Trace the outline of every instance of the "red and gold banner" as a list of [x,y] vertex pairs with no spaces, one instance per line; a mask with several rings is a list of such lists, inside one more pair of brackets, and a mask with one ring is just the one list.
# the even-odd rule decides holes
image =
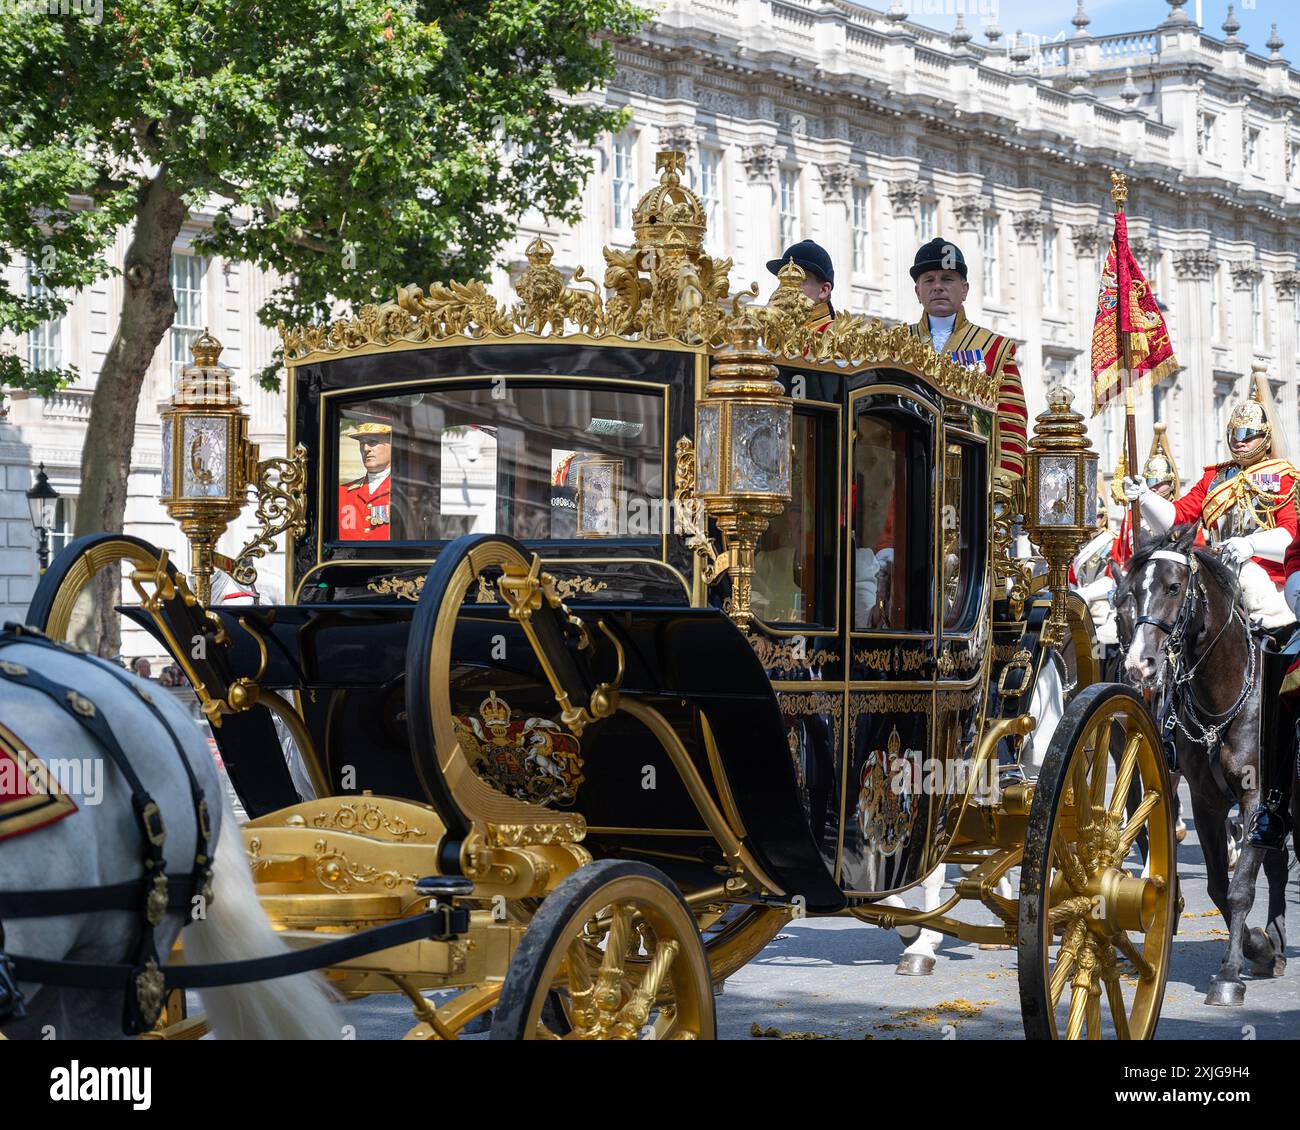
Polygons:
[[[1129,386],[1138,391],[1157,384],[1178,369],[1167,327],[1153,292],[1144,277],[1129,246],[1125,214],[1117,210],[1114,233],[1103,268],[1092,341],[1093,416]],[[1131,371],[1126,375],[1120,334],[1128,334]]]

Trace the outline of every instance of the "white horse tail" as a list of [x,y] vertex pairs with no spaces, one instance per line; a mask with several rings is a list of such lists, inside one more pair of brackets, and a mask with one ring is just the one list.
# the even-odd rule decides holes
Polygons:
[[[186,963],[198,965],[272,956],[289,952],[289,947],[276,935],[258,900],[244,849],[240,828],[227,796],[215,855],[212,900],[205,917],[186,926],[182,935]],[[302,974],[291,977],[252,982],[227,988],[200,990],[204,1007],[215,1035],[225,1039],[341,1039],[341,1028],[331,992],[319,974]]]

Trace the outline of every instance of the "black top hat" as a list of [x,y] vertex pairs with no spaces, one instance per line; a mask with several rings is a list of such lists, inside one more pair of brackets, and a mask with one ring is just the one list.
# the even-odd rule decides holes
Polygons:
[[914,283],[925,271],[948,270],[957,272],[963,279],[967,278],[967,266],[961,250],[952,242],[941,237],[936,237],[922,246],[917,252],[910,273]]
[[834,271],[831,258],[827,251],[813,240],[804,240],[788,247],[780,258],[769,260],[766,265],[769,272],[776,275],[785,264],[792,260],[806,272],[832,284],[834,283]]

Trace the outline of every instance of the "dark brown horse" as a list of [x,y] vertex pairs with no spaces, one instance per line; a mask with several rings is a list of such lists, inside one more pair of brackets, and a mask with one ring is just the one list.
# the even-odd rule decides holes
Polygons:
[[[1134,556],[1114,596],[1122,641],[1126,642],[1125,675],[1137,687],[1154,691],[1161,724],[1171,715],[1178,766],[1189,785],[1197,834],[1205,858],[1209,896],[1229,927],[1229,947],[1206,995],[1207,1005],[1240,1005],[1246,996],[1240,968],[1247,958],[1254,976],[1275,977],[1285,970],[1285,914],[1286,853],[1244,845],[1230,883],[1225,824],[1228,811],[1237,802],[1247,826],[1260,800],[1259,734],[1262,710],[1280,710],[1278,702],[1262,702],[1259,643],[1252,637],[1241,602],[1236,573],[1212,551],[1192,548],[1196,527],[1189,524],[1147,541]],[[1246,927],[1261,864],[1269,882],[1268,922],[1265,929]]]

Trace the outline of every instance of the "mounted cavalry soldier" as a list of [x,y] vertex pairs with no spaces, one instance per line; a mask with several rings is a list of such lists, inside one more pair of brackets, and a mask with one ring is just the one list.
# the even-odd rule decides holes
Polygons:
[[804,240],[787,247],[780,258],[767,261],[766,266],[770,273],[778,276],[781,268],[791,261],[804,270],[805,276],[801,284],[802,293],[815,304],[808,317],[807,326],[819,332],[824,332],[836,316],[831,301],[834,279],[833,262],[828,252],[813,240]]
[[918,249],[910,272],[923,313],[921,319],[910,327],[912,335],[929,341],[937,353],[948,353],[954,362],[965,365],[979,364],[999,382],[996,467],[1017,481],[1023,479],[1027,429],[1027,408],[1013,341],[968,321],[963,305],[969,291],[967,264],[960,249],[944,238],[935,238]]
[[1267,390],[1261,392],[1258,380],[1249,398],[1235,406],[1226,431],[1231,460],[1208,466],[1200,480],[1184,496],[1172,501],[1161,496],[1145,479],[1124,478],[1124,491],[1127,502],[1139,501],[1143,521],[1156,533],[1163,534],[1175,525],[1200,520],[1213,543],[1221,546],[1226,557],[1241,565],[1240,581],[1246,612],[1262,629],[1271,631],[1296,621],[1280,590],[1285,582],[1284,559],[1297,530],[1295,487],[1300,474],[1289,460],[1279,457],[1279,434],[1273,423]]

